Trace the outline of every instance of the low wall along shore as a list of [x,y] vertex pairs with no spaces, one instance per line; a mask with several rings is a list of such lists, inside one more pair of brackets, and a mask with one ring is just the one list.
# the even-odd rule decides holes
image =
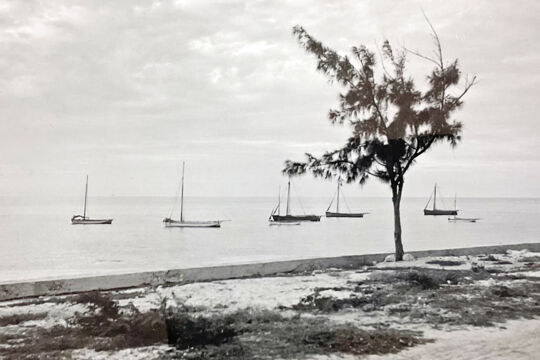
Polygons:
[[[383,261],[390,253],[297,260],[209,267],[178,269],[163,271],[147,272],[66,279],[0,284],[0,301],[29,297],[64,294],[98,290],[107,290],[177,284],[260,276],[268,276],[286,273],[299,273],[330,268],[355,268]],[[518,250],[527,249],[534,252],[540,252],[540,243],[522,243],[524,244],[490,246],[450,249],[418,251],[408,252],[416,257],[441,256],[458,256],[503,253],[509,250]]]

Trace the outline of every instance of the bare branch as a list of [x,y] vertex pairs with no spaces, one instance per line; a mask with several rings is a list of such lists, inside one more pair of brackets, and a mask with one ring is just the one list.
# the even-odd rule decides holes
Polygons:
[[453,101],[452,105],[455,106],[461,99],[469,90],[471,87],[478,83],[477,78],[477,76],[475,75],[470,83],[469,84],[468,79],[465,84],[465,88],[461,94]]
[[434,39],[434,41],[438,51],[439,61],[440,61],[439,65],[442,70],[444,67],[442,51],[440,40],[436,31],[434,27],[425,13],[423,9],[422,8],[422,13],[425,19],[432,31]]
[[405,51],[417,56],[424,59],[434,63],[435,65],[440,66],[439,62],[429,57],[422,54],[417,51],[414,51],[404,47],[404,49]]

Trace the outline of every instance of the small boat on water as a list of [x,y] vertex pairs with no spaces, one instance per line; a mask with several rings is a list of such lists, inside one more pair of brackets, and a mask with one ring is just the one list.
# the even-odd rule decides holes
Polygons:
[[269,223],[270,226],[279,226],[286,225],[284,226],[291,225],[301,225],[301,222],[299,221],[278,221],[270,220]]
[[[435,184],[434,189],[434,190],[424,209],[424,215],[440,216],[443,215],[454,215],[454,216],[458,214],[458,210],[457,209],[451,210],[442,209],[438,209],[436,204],[437,200],[437,184]],[[430,203],[432,198],[433,198],[433,207],[432,209],[428,209],[428,207]]]
[[[448,220],[448,221],[453,222],[469,222],[474,223],[479,220],[481,219],[479,218],[469,218],[457,217],[455,214],[453,217],[449,217]],[[454,208],[457,209],[457,196],[455,196],[454,199]]]
[[288,225],[292,222],[308,221],[315,222],[320,221],[321,216],[315,215],[306,215],[308,214],[300,215],[290,215],[290,191],[291,183],[289,178],[287,191],[286,214],[282,216],[279,212],[280,206],[280,201],[278,201],[278,204],[270,216],[270,222],[277,222],[282,223]]
[[188,221],[184,220],[183,213],[183,208],[184,186],[184,180],[185,162],[183,162],[182,171],[181,189],[180,206],[180,220],[174,220],[171,218],[172,214],[172,209],[170,216],[164,219],[163,222],[166,227],[192,228],[217,228],[221,227],[221,222],[223,222],[219,220],[205,221]]
[[455,217],[452,217],[448,218],[448,221],[453,222],[469,222],[474,223],[479,220],[481,219],[479,218],[462,218],[454,216]]
[[274,220],[274,216],[278,217],[282,215],[280,215],[281,199],[281,193],[279,189],[278,196],[278,201],[277,206],[273,209],[271,214],[269,218],[269,224],[270,226],[291,225],[300,225],[301,223],[300,221],[286,220]]
[[90,219],[90,218],[86,216],[87,205],[88,183],[88,174],[86,177],[85,195],[84,200],[84,206],[83,215],[74,215],[71,219],[71,223],[74,224],[111,224],[113,220],[114,219]]
[[[340,212],[340,189],[342,185],[342,183],[341,179],[338,179],[338,183],[337,187],[336,196],[333,198],[328,207],[326,211],[326,217],[354,218],[362,218],[365,214],[369,214],[365,212],[360,213],[344,212]],[[334,201],[334,198],[336,199],[336,210],[335,212],[329,211]]]

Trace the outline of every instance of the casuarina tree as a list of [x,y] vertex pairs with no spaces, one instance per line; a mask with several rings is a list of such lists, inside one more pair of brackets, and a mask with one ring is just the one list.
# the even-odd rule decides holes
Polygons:
[[[327,152],[318,157],[308,153],[304,162],[287,160],[283,172],[291,176],[310,172],[316,177],[329,178],[340,176],[348,182],[363,184],[372,176],[391,186],[394,220],[395,260],[399,261],[403,259],[402,231],[400,213],[400,207],[406,173],[421,155],[425,153],[436,143],[446,142],[455,147],[460,140],[462,124],[453,118],[454,113],[463,105],[463,97],[475,83],[476,78],[467,79],[461,84],[461,73],[457,60],[445,62],[439,38],[428,19],[433,35],[435,51],[433,56],[427,56],[415,51],[393,49],[388,41],[384,42],[378,52],[379,57],[365,46],[352,47],[350,55],[343,55],[321,43],[300,26],[294,26],[293,33],[301,47],[317,59],[316,69],[326,75],[330,81],[340,84],[343,90],[339,95],[339,105],[327,113],[331,124],[349,124],[353,132],[341,148]],[[407,73],[406,63],[409,52],[427,64],[425,90],[416,87],[414,79]]]

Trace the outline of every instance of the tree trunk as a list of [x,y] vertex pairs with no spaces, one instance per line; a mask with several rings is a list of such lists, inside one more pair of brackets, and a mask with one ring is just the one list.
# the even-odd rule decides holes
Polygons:
[[402,236],[400,213],[401,191],[401,187],[392,187],[392,198],[394,213],[394,230],[395,252],[395,261],[402,261],[403,259],[404,252],[403,248],[401,234]]

